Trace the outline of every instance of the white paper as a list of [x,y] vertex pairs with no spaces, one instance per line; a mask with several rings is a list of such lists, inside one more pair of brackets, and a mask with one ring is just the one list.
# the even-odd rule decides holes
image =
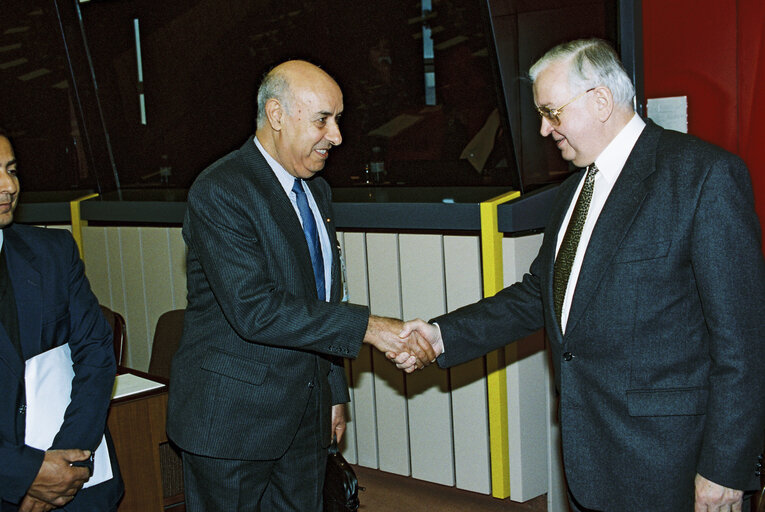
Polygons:
[[164,386],[164,384],[135,375],[127,373],[116,377],[112,395],[112,398],[115,399],[136,394]]
[[[48,450],[63,423],[65,411],[71,400],[71,391],[74,374],[69,344],[65,344],[42,353],[26,361],[25,378],[26,398],[27,402],[26,417],[25,444],[41,450]],[[113,477],[108,449],[104,435],[95,453],[93,474],[83,486],[85,488],[107,481]]]

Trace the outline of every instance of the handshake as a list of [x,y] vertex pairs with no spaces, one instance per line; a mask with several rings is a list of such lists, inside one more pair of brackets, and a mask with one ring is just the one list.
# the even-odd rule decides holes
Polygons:
[[406,322],[396,319],[371,315],[363,342],[373,346],[381,352],[399,368],[408,373],[423,368],[433,362],[444,350],[442,338],[438,326],[419,319]]

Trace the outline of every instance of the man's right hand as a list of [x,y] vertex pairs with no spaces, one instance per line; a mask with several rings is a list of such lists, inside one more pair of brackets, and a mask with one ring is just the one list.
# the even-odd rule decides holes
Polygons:
[[33,499],[24,499],[20,512],[44,510],[50,510],[42,507],[39,502],[41,501],[54,506],[53,508],[61,507],[71,501],[89,477],[89,470],[84,467],[72,466],[70,463],[87,460],[90,456],[91,452],[87,450],[72,449],[52,450],[46,451],[42,465],[35,479],[26,494]]

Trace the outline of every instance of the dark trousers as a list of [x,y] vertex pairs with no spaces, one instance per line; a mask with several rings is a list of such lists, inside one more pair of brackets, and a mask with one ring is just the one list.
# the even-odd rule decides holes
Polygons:
[[284,455],[276,460],[228,460],[199,456],[186,451],[182,452],[186,506],[187,512],[251,512],[255,511],[274,512],[322,512],[322,492],[328,451],[321,446],[318,403],[313,395],[306,409],[295,437]]

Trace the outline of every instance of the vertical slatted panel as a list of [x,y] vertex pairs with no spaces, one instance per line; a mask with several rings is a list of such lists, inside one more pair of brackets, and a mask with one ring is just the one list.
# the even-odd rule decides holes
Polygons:
[[[141,233],[143,269],[143,276],[145,285],[146,315],[148,328],[148,352],[150,357],[157,320],[162,313],[174,309],[171,257],[169,228],[161,228],[145,227],[140,229]],[[149,359],[146,359],[146,369],[148,369]]]
[[[528,338],[507,347],[508,425],[510,460],[510,479],[511,499],[518,501],[526,501],[547,491],[547,422],[548,418],[546,394],[546,356],[544,352],[535,348],[536,339]],[[528,269],[541,244],[542,235],[528,237],[503,239],[503,248],[504,284],[507,286],[520,280]]]
[[108,254],[106,238],[106,228],[100,227],[91,227],[85,226],[83,229],[83,250],[85,258],[85,272],[94,293],[98,299],[99,303],[110,308],[112,307],[111,300],[110,282],[108,260]]
[[[372,350],[368,345],[364,345],[357,359],[350,362],[350,384],[353,395],[348,414],[353,418],[353,429],[355,434],[357,463],[366,467],[378,468],[377,419],[375,403],[375,384],[372,369]],[[364,233],[345,233],[343,237],[343,251],[346,267],[346,274],[350,303],[369,305],[367,272],[366,239]]]
[[[375,402],[377,409],[377,427],[379,468],[386,471],[403,475],[410,475],[410,453],[408,443],[404,442],[408,437],[407,407],[403,373],[387,360],[383,354],[373,349],[373,369],[375,377]],[[367,235],[367,252],[370,306],[372,314],[400,318],[401,314],[398,247],[398,237],[394,234],[371,233]]]
[[[350,398],[350,402],[346,406],[346,430],[343,439],[340,444],[340,448],[346,460],[350,463],[356,463],[357,459],[355,414],[353,414],[354,392],[354,388],[352,385],[352,372],[351,361],[348,359],[344,359],[344,368],[348,385],[348,390]],[[345,267],[345,247],[344,234],[338,231],[337,236],[340,249],[341,264],[341,278],[345,279],[346,272],[343,270]]]
[[[147,371],[150,354],[149,327],[147,317],[146,295],[143,272],[145,266],[142,259],[141,234],[141,228],[127,227],[119,227],[122,246],[123,281],[124,279],[126,307],[125,309],[128,334],[128,342],[130,346],[130,367],[143,371]],[[155,262],[145,262],[149,265]]]
[[[487,494],[491,494],[491,481],[489,435],[488,409],[485,365],[482,357],[450,369],[452,408],[453,418],[456,486],[461,489]],[[480,254],[480,238],[472,236],[444,236],[444,265],[445,269],[448,311],[452,311],[460,307],[480,300],[482,296]]]
[[171,268],[170,275],[173,299],[173,305],[172,309],[184,309],[187,304],[186,269],[186,257],[187,253],[185,243],[182,237],[182,232],[181,228],[169,228],[170,262]]
[[[412,476],[427,481],[454,486],[454,455],[452,450],[451,403],[446,372],[434,365],[406,376],[407,386]],[[403,318],[421,317],[427,320],[446,311],[442,239],[441,235],[413,235],[403,234],[399,236],[402,301]]]

